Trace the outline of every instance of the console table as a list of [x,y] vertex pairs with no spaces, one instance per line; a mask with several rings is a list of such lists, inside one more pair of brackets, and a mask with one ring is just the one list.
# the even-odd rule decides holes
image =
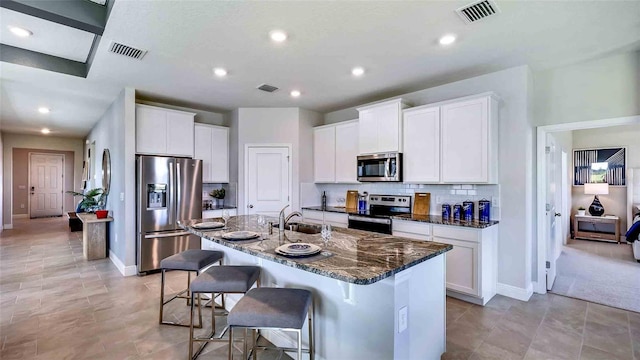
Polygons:
[[574,224],[575,238],[615,242],[620,243],[619,217],[615,216],[603,216],[601,217],[585,215],[574,215]]
[[102,218],[104,219],[98,219],[95,214],[85,213],[78,213],[77,215],[83,224],[83,255],[88,260],[102,259],[107,257],[106,248],[106,241],[107,231],[106,227],[107,223],[113,221],[113,217]]

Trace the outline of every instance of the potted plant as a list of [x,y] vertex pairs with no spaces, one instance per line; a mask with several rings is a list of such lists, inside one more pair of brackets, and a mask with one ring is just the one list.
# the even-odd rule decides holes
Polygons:
[[83,194],[82,192],[66,191],[74,196],[82,196],[82,200],[79,202],[77,210],[82,210],[77,212],[84,212],[93,213],[97,210],[102,210],[106,204],[106,197],[104,194],[104,189],[100,188],[96,188],[85,191]]
[[585,211],[586,211],[585,207],[581,206],[578,209],[578,214],[579,216],[583,216],[585,215]]
[[219,188],[221,189],[216,189],[212,190],[209,194],[213,199],[214,197],[217,206],[223,206],[224,204],[224,198],[226,194],[224,188]]

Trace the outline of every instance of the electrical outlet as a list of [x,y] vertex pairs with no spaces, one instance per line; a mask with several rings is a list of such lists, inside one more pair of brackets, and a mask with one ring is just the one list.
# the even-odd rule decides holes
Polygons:
[[23,209],[25,208],[25,204],[20,204],[20,208]]
[[443,203],[442,196],[436,196],[436,204],[441,204]]
[[120,195],[120,201],[124,201],[124,194],[125,196],[124,192],[121,192]]
[[491,196],[491,206],[494,207],[499,207],[499,202],[498,197],[493,196],[492,198]]
[[407,329],[408,325],[408,309],[405,305],[405,307],[400,308],[398,315],[398,333],[401,333]]

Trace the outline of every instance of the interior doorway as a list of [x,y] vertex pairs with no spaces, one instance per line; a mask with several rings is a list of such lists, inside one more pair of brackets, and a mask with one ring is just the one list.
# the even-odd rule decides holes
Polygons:
[[29,157],[29,202],[30,218],[34,218],[56,216],[62,216],[63,212],[64,184],[64,155],[60,154],[47,154],[31,153]]
[[260,214],[270,216],[277,216],[282,208],[286,205],[290,204],[291,198],[291,167],[290,157],[291,149],[287,146],[247,146],[245,153],[246,154],[245,165],[245,198],[246,214]]

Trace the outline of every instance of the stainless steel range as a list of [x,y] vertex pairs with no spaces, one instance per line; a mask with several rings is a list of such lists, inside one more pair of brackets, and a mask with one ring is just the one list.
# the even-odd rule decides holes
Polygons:
[[348,226],[349,228],[388,234],[392,234],[392,221],[391,217],[404,214],[411,214],[411,196],[381,195],[370,195],[369,200],[369,210],[365,212],[350,213],[348,217]]

